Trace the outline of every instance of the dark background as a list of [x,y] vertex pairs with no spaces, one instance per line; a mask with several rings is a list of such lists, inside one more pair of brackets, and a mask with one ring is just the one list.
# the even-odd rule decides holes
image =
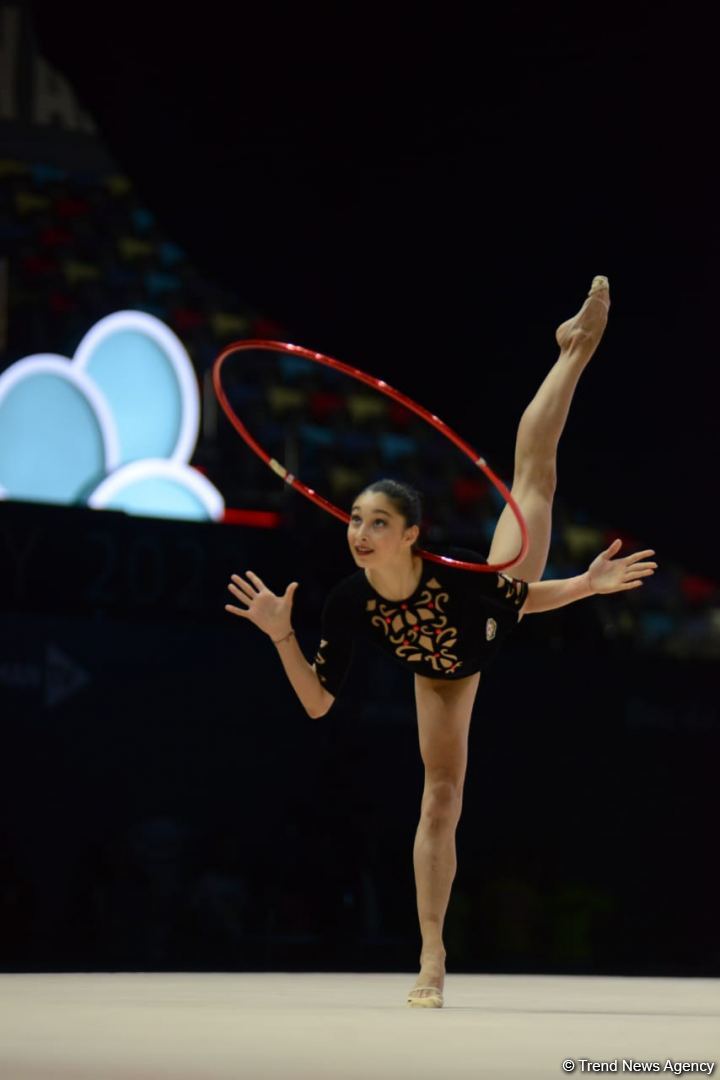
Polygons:
[[[677,6],[642,4],[593,11],[506,4],[500,14],[468,6],[357,5],[105,9],[29,4],[43,54],[65,75],[166,235],[185,246],[202,273],[287,328],[288,337],[383,377],[448,421],[508,477],[518,417],[556,354],[553,329],[578,307],[595,273],[609,275],[614,301],[607,336],[582,381],[560,449],[560,490],[592,522],[612,522],[691,574],[714,576],[716,150],[717,83],[709,27]],[[324,593],[348,568],[340,530],[260,530],[135,519],[85,509],[0,505],[3,752],[0,756],[1,966],[7,969],[411,969],[419,952],[411,853],[423,785],[410,679],[378,657],[360,655],[342,699],[321,722],[305,717],[265,640],[222,614],[228,572],[262,563],[271,588],[299,579],[295,628],[307,656],[315,647]],[[622,629],[623,607],[598,599],[524,622],[483,683],[473,724],[455,884],[446,927],[449,970],[720,974],[713,831],[718,743],[717,679],[714,661],[655,653]]]
[[554,328],[577,309],[596,272],[610,277],[614,305],[605,343],[580,388],[560,451],[561,494],[698,573],[716,573],[711,506],[707,505],[715,453],[716,378],[715,269],[718,247],[716,142],[717,80],[710,26],[693,7],[645,3],[585,7],[508,4],[499,10],[461,4],[421,11],[417,5],[210,5],[173,11],[131,3],[109,13],[99,7],[33,5],[42,51],[68,78],[114,153],[170,236],[186,246],[204,272],[282,323],[292,340],[338,357],[389,381],[447,421],[508,476],[518,417],[555,356]]
[[[0,759],[0,953],[4,970],[412,970],[419,954],[412,855],[423,784],[410,674],[372,652],[359,649],[342,693],[326,718],[307,718],[264,636],[222,617],[228,567],[262,565],[270,588],[280,589],[290,564],[301,581],[293,621],[306,656],[316,648],[322,597],[343,572],[332,552],[338,541],[271,531],[160,521],[78,508],[8,505],[0,508],[4,610],[1,614],[3,749]],[[611,632],[618,606],[610,596],[524,620],[482,682],[470,731],[469,762],[457,841],[458,867],[445,926],[448,970],[710,976],[720,972],[714,830],[719,742],[715,664],[654,654]]]

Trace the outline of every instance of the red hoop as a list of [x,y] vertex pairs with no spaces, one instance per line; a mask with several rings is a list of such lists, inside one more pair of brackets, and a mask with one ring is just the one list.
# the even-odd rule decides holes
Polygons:
[[220,380],[220,370],[226,358],[236,352],[257,349],[297,355],[339,371],[366,384],[397,401],[429,423],[455,444],[486,476],[500,493],[513,511],[521,531],[521,547],[516,557],[502,564],[478,564],[439,555],[419,549],[417,553],[428,560],[477,572],[498,572],[515,565],[525,557],[529,548],[529,538],[526,523],[516,502],[508,489],[476,451],[441,420],[386,383],[340,361],[296,345],[276,341],[251,339],[232,343],[215,360],[212,372],[213,383],[216,395],[227,417],[252,450],[284,481],[317,505],[347,524],[350,519],[349,515],[305,485],[275,459],[270,457],[255,440],[231,407]]

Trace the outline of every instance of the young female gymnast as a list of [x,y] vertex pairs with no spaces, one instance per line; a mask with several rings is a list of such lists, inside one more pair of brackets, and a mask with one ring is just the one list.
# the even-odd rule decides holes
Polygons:
[[[409,1006],[442,1007],[445,970],[443,926],[456,869],[455,834],[461,812],[471,714],[481,675],[497,653],[502,641],[525,614],[555,609],[591,595],[635,589],[656,569],[652,549],[616,559],[622,541],[616,540],[592,562],[587,572],[570,579],[541,581],[549,550],[558,443],[578,379],[602,337],[609,311],[608,279],[597,276],[579,313],[559,327],[555,335],[561,353],[521,418],[517,434],[512,492],[528,525],[530,544],[526,558],[513,568],[513,576],[465,571],[422,559],[416,552],[421,510],[415,491],[390,479],[373,483],[355,498],[347,533],[350,550],[359,570],[333,589],[324,604],[321,641],[312,666],[303,656],[291,626],[291,609],[297,582],[290,583],[282,597],[271,592],[254,572],[233,576],[228,588],[243,606],[226,605],[227,611],[253,622],[273,640],[288,678],[310,717],[327,714],[343,683],[352,655],[353,639],[367,635],[414,674],[414,691],[425,782],[413,854],[421,937],[420,974],[407,999]],[[487,562],[510,561],[520,544],[519,526],[508,505],[498,520]],[[469,561],[484,561],[477,553],[450,548],[443,553]]]

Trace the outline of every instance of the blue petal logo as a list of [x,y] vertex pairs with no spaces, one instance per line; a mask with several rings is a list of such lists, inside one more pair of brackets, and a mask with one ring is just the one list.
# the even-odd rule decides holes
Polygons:
[[195,446],[199,427],[199,394],[190,358],[179,339],[161,320],[140,311],[121,311],[100,320],[83,338],[72,361],[49,353],[21,359],[0,375],[0,497],[124,510],[128,513],[195,520],[219,520],[224,515],[224,502],[218,490],[188,463]]

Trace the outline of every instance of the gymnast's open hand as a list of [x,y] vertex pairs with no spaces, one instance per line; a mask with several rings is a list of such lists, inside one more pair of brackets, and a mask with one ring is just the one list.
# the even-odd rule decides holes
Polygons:
[[236,574],[231,575],[231,582],[228,586],[229,591],[240,601],[243,607],[226,604],[225,609],[233,614],[250,620],[274,640],[284,637],[292,630],[291,621],[291,612],[294,595],[299,584],[295,581],[289,585],[282,596],[278,596],[268,589],[260,578],[251,571],[246,571],[246,579]]
[[595,593],[609,593],[636,588],[644,583],[641,579],[653,574],[658,564],[654,562],[639,561],[655,554],[654,550],[645,550],[620,559],[612,559],[622,546],[621,540],[617,539],[591,563],[588,572],[590,585]]

